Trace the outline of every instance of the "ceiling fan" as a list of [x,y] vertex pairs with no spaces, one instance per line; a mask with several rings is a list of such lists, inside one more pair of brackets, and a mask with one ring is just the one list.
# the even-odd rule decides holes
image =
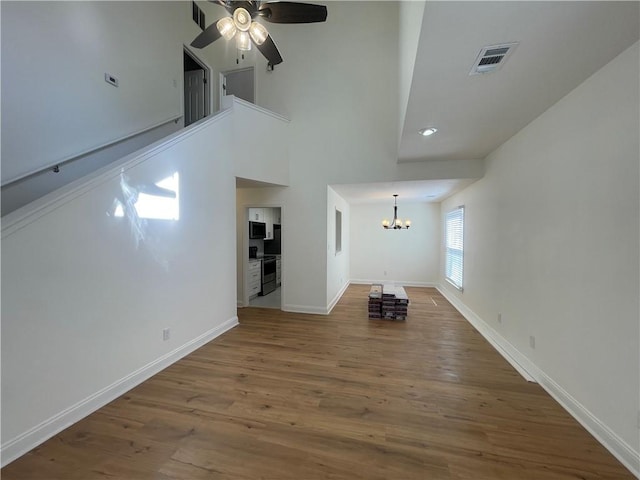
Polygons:
[[280,1],[274,2],[252,1],[218,0],[209,0],[224,7],[232,17],[223,17],[205,29],[190,45],[196,48],[203,48],[221,37],[230,40],[235,37],[237,49],[243,51],[249,51],[253,43],[268,61],[270,67],[280,64],[283,60],[273,40],[264,26],[252,19],[259,17],[269,22],[276,23],[310,23],[326,21],[327,13],[326,6],[306,3]]

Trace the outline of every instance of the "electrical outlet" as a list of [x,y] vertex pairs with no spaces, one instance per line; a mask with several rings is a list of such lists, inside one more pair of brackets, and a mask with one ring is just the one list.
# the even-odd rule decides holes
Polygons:
[[499,313],[498,314],[497,320],[499,324],[502,324],[502,315],[503,314]]
[[536,341],[535,336],[530,336],[529,339],[530,348],[535,349],[535,345]]
[[163,341],[168,341],[170,338],[170,330],[169,328],[165,328],[164,330],[163,328]]
[[384,276],[387,276],[387,271],[386,270],[383,272]]

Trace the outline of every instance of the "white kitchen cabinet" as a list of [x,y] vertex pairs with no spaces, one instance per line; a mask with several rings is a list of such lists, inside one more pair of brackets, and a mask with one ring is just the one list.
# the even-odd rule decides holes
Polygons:
[[249,219],[250,221],[265,222],[265,209],[263,208],[249,208]]
[[279,207],[277,208],[273,208],[273,213],[272,211],[273,219],[273,224],[277,224],[280,225],[281,223],[281,208]]
[[279,286],[281,285],[281,255],[276,255],[276,285]]
[[261,291],[261,277],[262,271],[261,264],[261,260],[257,259],[250,259],[248,267],[248,274],[249,280],[248,284],[249,296],[251,298],[258,295]]
[[249,220],[255,222],[262,222],[266,224],[266,233],[265,240],[274,240],[274,231],[273,224],[280,224],[281,217],[280,213],[282,209],[278,208],[262,207],[264,208],[249,208]]
[[273,232],[274,234],[273,223],[274,225],[273,216],[273,208],[263,208],[264,216],[264,221],[266,224],[266,235],[265,240],[272,240],[274,237]]

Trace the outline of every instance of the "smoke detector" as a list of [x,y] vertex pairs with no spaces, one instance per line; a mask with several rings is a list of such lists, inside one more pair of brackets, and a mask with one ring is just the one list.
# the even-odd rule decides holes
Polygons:
[[513,42],[497,45],[489,46],[482,48],[475,61],[469,74],[470,75],[483,74],[493,72],[502,67],[508,57],[513,51],[518,44],[518,42]]

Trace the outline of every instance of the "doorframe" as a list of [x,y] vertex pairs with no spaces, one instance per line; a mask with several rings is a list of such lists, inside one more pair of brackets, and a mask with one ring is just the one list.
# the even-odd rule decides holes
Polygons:
[[[183,44],[183,56],[186,52],[197,64],[201,66],[204,71],[205,84],[206,86],[204,90],[205,116],[206,117],[210,116],[215,110],[213,103],[214,97],[213,95],[212,68],[196,54],[192,48],[186,44]],[[184,114],[185,110],[184,99],[184,92],[185,88],[184,83],[184,65],[183,63],[182,88],[182,93],[181,97],[183,117],[183,124],[184,122]]]
[[253,73],[253,90],[254,104],[257,104],[257,96],[256,73],[255,66],[249,66],[245,67],[227,70],[219,72],[218,91],[218,95],[219,105],[222,105],[222,99],[224,95],[224,91],[223,87],[224,79],[227,74],[243,71],[247,71],[251,70]]
[[[252,203],[242,205],[244,221],[242,248],[244,253],[242,253],[242,282],[243,288],[242,305],[237,305],[242,308],[250,306],[248,287],[249,281],[249,259],[248,255],[249,249],[249,208],[280,208],[280,225],[283,226],[285,222],[285,207],[281,204],[264,204]],[[285,298],[285,283],[283,251],[285,250],[284,245],[284,240],[281,235],[281,299],[280,310],[284,312]]]

